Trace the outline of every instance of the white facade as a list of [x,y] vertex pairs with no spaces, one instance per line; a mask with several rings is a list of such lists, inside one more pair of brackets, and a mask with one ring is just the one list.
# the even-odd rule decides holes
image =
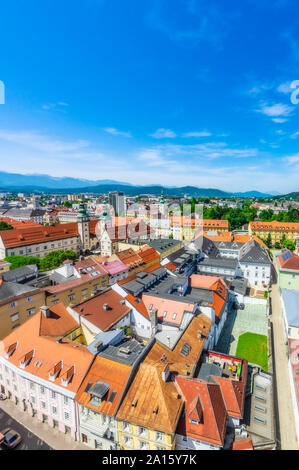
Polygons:
[[242,273],[242,277],[246,278],[248,280],[248,284],[253,287],[258,286],[269,286],[271,277],[271,264],[264,264],[243,262],[239,262],[240,269]]
[[78,440],[78,427],[77,406],[74,399],[75,393],[48,381],[44,380],[13,365],[0,356],[0,390],[4,391],[9,397],[22,411],[26,411],[32,416],[36,416],[40,421],[48,423],[50,427],[54,427],[63,433],[70,433],[73,439]]

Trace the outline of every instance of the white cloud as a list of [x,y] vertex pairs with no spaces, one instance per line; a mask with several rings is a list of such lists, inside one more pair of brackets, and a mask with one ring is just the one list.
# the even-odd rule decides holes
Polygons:
[[287,121],[287,119],[283,118],[273,118],[272,121],[276,123],[283,123]]
[[292,140],[293,139],[296,139],[299,135],[299,131],[296,132],[291,135]]
[[68,103],[64,102],[59,102],[55,103],[50,103],[44,104],[42,105],[42,109],[47,110],[54,109],[58,107],[67,107],[68,105]]
[[[274,119],[279,116],[288,116],[293,112],[293,108],[290,106],[281,103],[277,103],[272,105],[270,105],[266,103],[261,103],[259,109],[256,109],[256,112],[258,112],[274,118]],[[278,122],[277,120],[274,122]]]
[[292,155],[291,155],[284,158],[289,164],[294,164],[299,163],[299,153],[296,154]]
[[67,142],[59,140],[53,139],[52,138],[35,132],[29,131],[25,131],[13,132],[4,130],[0,130],[0,140],[20,145],[31,148],[41,151],[49,153],[62,152],[66,152],[75,151],[87,147],[89,144],[89,142],[85,140],[79,140],[71,142]]
[[185,138],[192,137],[207,137],[212,135],[213,134],[209,132],[205,130],[206,131],[192,132],[188,132],[183,134],[182,137],[187,137]]
[[287,94],[292,92],[292,90],[290,86],[291,82],[286,82],[281,84],[280,84],[277,89],[280,93]]
[[132,137],[130,132],[127,132],[121,131],[115,128],[109,127],[101,129],[107,133],[111,134],[115,136],[130,137]]
[[173,131],[169,129],[159,128],[152,134],[149,135],[157,139],[166,138],[174,138],[176,137],[176,133]]

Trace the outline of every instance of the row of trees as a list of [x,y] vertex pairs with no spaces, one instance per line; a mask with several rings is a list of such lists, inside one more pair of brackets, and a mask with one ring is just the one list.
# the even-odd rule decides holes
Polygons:
[[31,256],[23,256],[19,255],[9,256],[5,257],[5,261],[11,263],[11,269],[13,269],[27,265],[36,264],[40,271],[47,271],[55,268],[62,264],[65,260],[69,259],[75,261],[77,257],[76,253],[72,250],[54,250],[46,255],[42,258]]

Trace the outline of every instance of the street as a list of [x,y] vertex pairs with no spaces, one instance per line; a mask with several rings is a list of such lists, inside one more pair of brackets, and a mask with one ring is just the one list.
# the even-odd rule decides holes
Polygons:
[[9,415],[0,408],[0,433],[4,429],[8,427],[12,428],[16,431],[20,433],[23,439],[21,443],[13,450],[53,450],[45,442],[41,440],[27,429],[15,420]]
[[293,403],[291,394],[289,373],[287,351],[287,347],[285,343],[283,321],[281,315],[280,290],[277,284],[272,284],[270,296],[272,305],[272,313],[270,316],[273,332],[273,341],[274,345],[273,356],[274,375],[276,384],[276,389],[277,393],[275,398],[278,411],[277,422],[279,423],[278,436],[277,436],[280,441],[280,448],[283,450],[293,450],[298,449],[298,444],[296,438],[296,433],[293,408]]

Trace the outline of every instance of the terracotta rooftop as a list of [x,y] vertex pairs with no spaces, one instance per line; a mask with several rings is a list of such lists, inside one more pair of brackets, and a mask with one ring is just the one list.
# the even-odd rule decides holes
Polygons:
[[178,424],[177,433],[181,435],[223,447],[226,431],[227,414],[220,387],[216,384],[201,382],[200,380],[178,376],[174,379],[179,392],[183,397],[185,404],[185,413],[181,417]]
[[299,231],[299,222],[289,222],[267,221],[252,221],[248,223],[251,229],[252,230],[256,230],[275,231]]
[[252,440],[249,438],[245,439],[241,439],[233,442],[232,449],[233,450],[253,450],[253,447]]
[[78,313],[78,314],[103,331],[108,331],[116,323],[129,313],[130,309],[122,302],[123,298],[112,289],[109,289],[91,298],[80,303],[71,308]]
[[117,414],[117,418],[135,424],[171,434],[175,432],[183,407],[183,401],[178,394],[174,381],[167,375],[183,375],[192,377],[201,354],[206,338],[201,336],[199,332],[205,331],[207,336],[211,327],[211,320],[202,314],[193,319],[172,351],[157,341],[155,343],[146,357],[140,365],[137,373],[131,385]]
[[299,256],[287,249],[286,249],[277,257],[279,265],[281,269],[293,270],[298,271],[299,269]]
[[121,262],[125,264],[130,267],[135,267],[144,264],[144,262],[142,258],[131,248],[117,253],[117,255]]
[[[113,417],[118,406],[125,386],[131,371],[131,366],[99,356],[97,356],[82,384],[79,389],[75,398],[77,402],[92,410],[111,416]],[[106,396],[103,399],[99,405],[90,403],[92,396],[88,391],[90,392],[93,386],[100,381],[109,385],[109,389]]]
[[[49,381],[70,391],[76,393],[87,371],[93,356],[86,348],[78,343],[73,343],[64,339],[59,341],[60,334],[54,336],[56,323],[57,327],[57,333],[65,333],[65,329],[72,325],[72,320],[64,307],[58,304],[50,308],[57,317],[53,322],[44,322],[44,318],[43,313],[39,312],[30,318],[23,324],[15,330],[2,341],[0,343],[0,354],[3,357],[17,368],[21,368],[21,361],[25,362],[22,367],[26,372],[46,381]],[[70,381],[63,386],[62,380],[66,374],[71,371]],[[50,380],[50,375],[54,370],[58,371],[56,378]],[[11,353],[8,358],[6,354],[9,349]],[[41,329],[46,335],[45,337],[41,333]],[[51,336],[47,335],[51,332]]]

